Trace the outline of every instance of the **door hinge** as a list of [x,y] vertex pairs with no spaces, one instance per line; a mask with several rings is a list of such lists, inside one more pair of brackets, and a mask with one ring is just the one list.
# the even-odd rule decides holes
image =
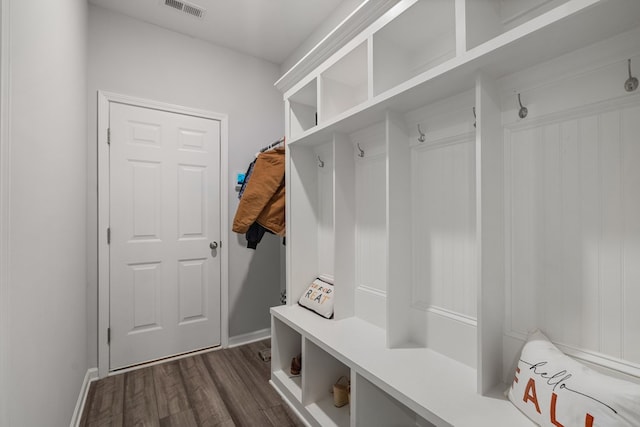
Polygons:
[[110,328],[107,328],[107,344],[110,345],[111,333],[111,332]]
[[110,244],[111,236],[111,232],[110,228],[107,228],[107,244]]
[[107,128],[107,144],[110,145],[111,141],[111,137],[110,128]]

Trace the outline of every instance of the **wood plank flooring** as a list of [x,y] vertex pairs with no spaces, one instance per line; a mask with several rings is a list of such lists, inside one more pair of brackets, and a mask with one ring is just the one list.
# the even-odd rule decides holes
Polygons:
[[182,427],[203,426],[230,427],[279,426],[304,426],[268,382],[270,375],[270,362],[263,362],[258,355],[259,350],[270,347],[270,341],[266,340],[235,348],[215,351],[136,370],[104,378],[91,384],[79,426],[105,426],[121,427],[135,426]]

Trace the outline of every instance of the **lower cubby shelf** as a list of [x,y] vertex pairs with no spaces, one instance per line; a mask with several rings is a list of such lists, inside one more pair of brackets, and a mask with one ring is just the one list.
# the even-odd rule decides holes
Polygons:
[[355,379],[357,394],[355,425],[364,427],[377,425],[382,426],[409,426],[432,427],[435,425],[423,419],[414,412],[377,387],[360,375],[356,375]]
[[299,402],[302,400],[302,381],[300,375],[293,375],[291,372],[291,363],[293,358],[302,353],[302,335],[286,325],[277,319],[272,318],[272,357],[271,361],[272,373],[271,377],[273,382],[278,385],[280,391],[286,394]]
[[[303,351],[302,396],[287,400],[310,425],[333,426],[395,425],[476,427],[480,425],[533,426],[499,391],[483,396],[477,393],[477,370],[427,348],[387,348],[385,330],[355,317],[339,320],[328,320],[297,306],[283,306],[270,309],[274,327],[272,348],[282,349],[279,338],[301,337]],[[330,391],[332,385],[342,375],[347,375],[356,380],[352,383],[351,404],[335,409]],[[283,396],[295,396],[288,388],[297,389],[286,375],[286,370],[275,363],[271,382]],[[391,424],[370,423],[389,418],[396,420]]]
[[306,406],[307,410],[314,420],[318,422],[322,426],[335,426],[346,427],[350,426],[350,409],[349,404],[340,408],[335,407],[333,399],[331,395],[324,397],[320,400]]
[[346,427],[350,425],[349,404],[338,408],[334,405],[333,390],[333,384],[343,377],[350,381],[350,368],[309,340],[304,340],[304,349],[303,374],[305,378],[303,393],[303,402],[308,412],[323,426],[342,426]]
[[288,373],[282,370],[272,371],[272,381],[278,384],[279,388],[284,392],[286,392],[293,396],[297,401],[302,401],[302,393],[301,376],[292,376]]

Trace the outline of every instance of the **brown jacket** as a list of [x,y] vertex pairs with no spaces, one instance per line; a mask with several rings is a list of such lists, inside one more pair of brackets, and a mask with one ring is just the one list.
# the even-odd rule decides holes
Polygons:
[[233,231],[237,233],[246,233],[251,225],[255,222],[277,235],[285,236],[285,185],[284,181],[285,165],[285,147],[281,146],[260,154],[257,159],[250,177],[238,206],[233,223]]

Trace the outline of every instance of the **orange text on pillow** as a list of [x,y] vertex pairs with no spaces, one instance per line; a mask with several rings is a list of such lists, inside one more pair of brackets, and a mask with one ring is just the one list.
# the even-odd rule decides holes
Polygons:
[[[536,411],[540,414],[542,414],[538,401],[536,390],[535,382],[534,378],[530,378],[525,388],[523,399],[524,403],[531,402],[535,405]],[[550,422],[557,427],[565,427],[556,418],[557,393],[552,392],[550,406]],[[585,415],[585,427],[593,427],[594,418],[591,414],[587,413]],[[518,382],[518,378],[516,374],[515,381]]]

